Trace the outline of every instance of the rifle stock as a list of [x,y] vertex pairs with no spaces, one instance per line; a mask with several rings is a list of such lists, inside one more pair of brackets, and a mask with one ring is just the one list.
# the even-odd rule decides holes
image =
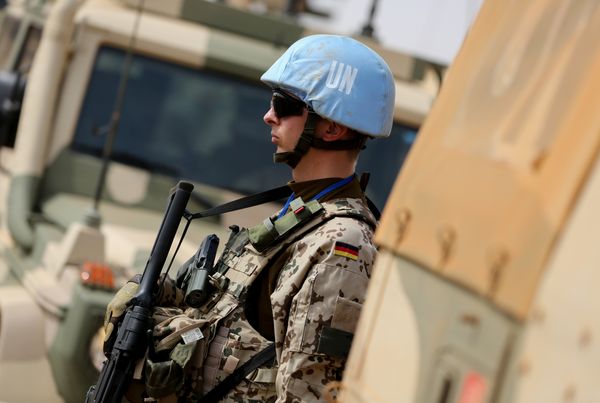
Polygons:
[[90,387],[86,397],[85,403],[121,403],[124,393],[132,378],[136,362],[143,357],[149,345],[152,328],[152,313],[154,305],[154,298],[158,285],[158,280],[193,189],[193,185],[189,183],[180,181],[171,193],[168,205],[144,271],[137,294],[132,300],[118,329],[117,336],[101,372],[97,384]]

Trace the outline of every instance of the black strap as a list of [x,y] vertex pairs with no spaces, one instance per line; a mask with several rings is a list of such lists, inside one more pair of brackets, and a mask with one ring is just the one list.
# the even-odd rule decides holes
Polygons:
[[377,207],[372,201],[372,200],[365,195],[365,196],[367,203],[369,209],[377,221],[379,221],[381,216],[381,213]]
[[[286,185],[255,194],[243,197],[221,205],[193,214],[186,211],[185,217],[190,220],[218,215],[255,206],[266,203],[286,198],[290,196],[292,192],[290,187]],[[381,213],[375,204],[365,195],[367,202],[369,208],[373,214],[377,221],[380,219]],[[361,177],[361,181],[363,181],[365,177]],[[364,185],[366,188],[366,183]]]
[[318,138],[313,138],[311,146],[317,148],[327,150],[347,150],[362,149],[366,141],[366,136],[358,136],[353,139],[347,140],[326,141],[322,139]]
[[370,177],[370,173],[368,172],[362,172],[359,181],[361,189],[365,194],[365,198],[369,209],[372,213],[377,221],[379,221],[381,216],[381,214],[379,210],[375,204],[373,203],[371,199],[366,196],[366,190]]
[[370,173],[368,172],[365,172],[361,173],[359,180],[360,187],[363,192],[363,194],[366,190],[367,186],[369,182],[370,177]]
[[185,217],[191,220],[223,214],[229,212],[243,209],[270,202],[286,198],[293,192],[290,187],[286,185],[283,186],[279,187],[231,201],[204,211],[192,214],[187,211]]
[[290,167],[295,168],[301,159],[309,150],[313,141],[315,131],[319,116],[311,110],[309,110],[308,116],[302,133],[293,151],[276,153],[272,156],[275,163],[287,163]]
[[199,399],[197,403],[208,403],[217,402],[224,397],[249,374],[256,369],[271,361],[275,358],[275,344],[273,343],[255,355],[239,367],[232,373],[204,396]]

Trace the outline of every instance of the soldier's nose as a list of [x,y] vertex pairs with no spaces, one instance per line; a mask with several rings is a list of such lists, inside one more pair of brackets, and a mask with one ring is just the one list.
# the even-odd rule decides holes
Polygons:
[[268,125],[270,125],[277,124],[278,120],[278,119],[276,115],[272,106],[268,110],[263,117],[263,121]]

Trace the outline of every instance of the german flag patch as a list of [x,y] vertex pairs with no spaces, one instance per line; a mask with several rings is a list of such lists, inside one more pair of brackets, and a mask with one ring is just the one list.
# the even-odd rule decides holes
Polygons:
[[335,255],[342,256],[354,260],[358,260],[358,255],[359,249],[355,246],[345,243],[339,241],[335,243],[334,252]]

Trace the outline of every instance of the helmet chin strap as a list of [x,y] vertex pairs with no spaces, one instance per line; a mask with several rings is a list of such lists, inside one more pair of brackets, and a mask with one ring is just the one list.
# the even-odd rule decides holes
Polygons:
[[297,166],[301,159],[308,151],[312,147],[327,150],[340,150],[361,149],[365,149],[366,136],[356,136],[356,138],[348,140],[325,141],[314,136],[316,124],[319,117],[316,113],[310,111],[302,133],[293,151],[287,152],[273,153],[273,159],[275,163],[285,163],[294,168]]
[[274,153],[273,156],[274,163],[285,163],[294,168],[297,166],[301,159],[308,151],[313,143],[315,130],[318,119],[318,115],[310,110],[307,119],[305,123],[303,131],[293,151]]

